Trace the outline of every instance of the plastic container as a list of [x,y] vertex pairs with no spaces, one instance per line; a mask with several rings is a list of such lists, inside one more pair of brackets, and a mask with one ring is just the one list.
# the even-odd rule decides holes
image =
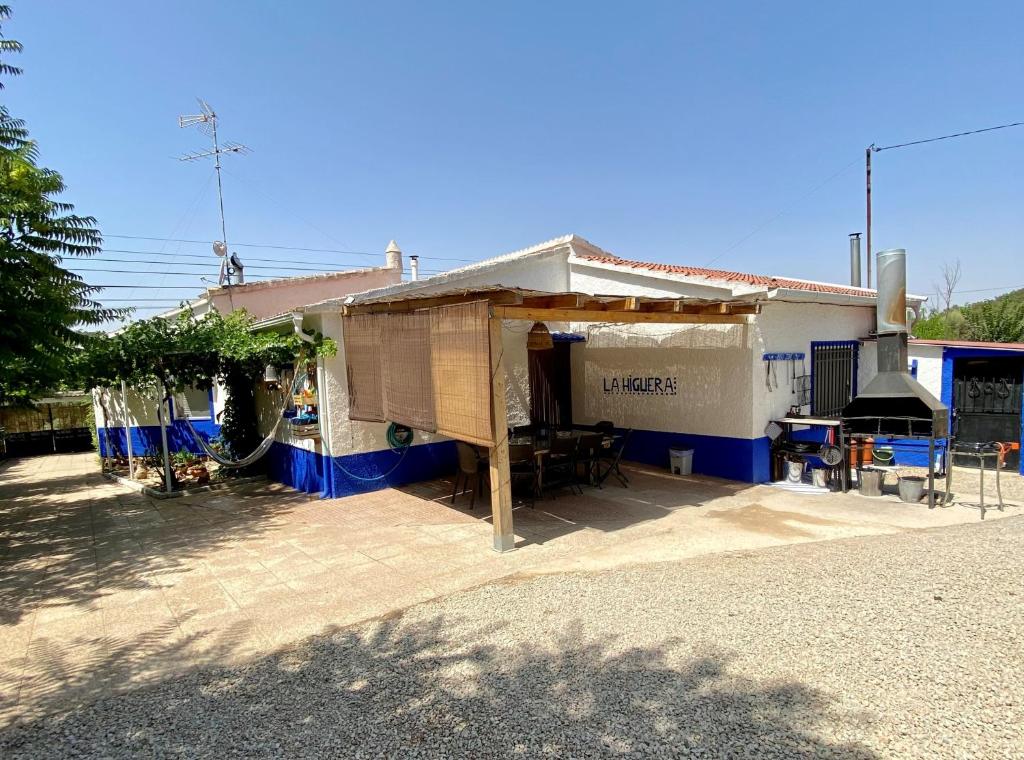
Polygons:
[[925,478],[920,476],[904,476],[900,477],[898,486],[900,499],[905,502],[912,503],[918,503],[922,498],[924,494],[925,482]]
[[693,449],[677,449],[669,448],[670,468],[671,474],[686,475],[690,475],[692,472]]
[[876,497],[882,495],[882,488],[885,472],[881,470],[873,468],[864,468],[859,471],[859,479],[858,488],[861,495]]
[[811,471],[812,479],[812,483],[815,487],[822,488],[826,488],[828,484],[828,471],[823,468],[817,468]]

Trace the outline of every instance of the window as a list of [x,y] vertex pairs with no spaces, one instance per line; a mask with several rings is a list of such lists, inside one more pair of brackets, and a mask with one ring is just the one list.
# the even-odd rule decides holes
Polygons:
[[180,419],[187,417],[192,420],[211,420],[211,391],[198,389],[193,387],[186,387],[179,396],[184,398],[183,408],[176,410],[176,416]]
[[812,392],[811,414],[823,417],[838,417],[844,408],[856,394],[856,383],[858,343],[854,341],[835,341],[833,342],[815,342],[811,344],[811,376]]

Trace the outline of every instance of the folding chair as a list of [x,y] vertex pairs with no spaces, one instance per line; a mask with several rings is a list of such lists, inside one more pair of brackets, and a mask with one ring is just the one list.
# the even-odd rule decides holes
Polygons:
[[620,470],[620,461],[629,439],[633,431],[630,429],[625,431],[622,438],[614,442],[610,448],[601,450],[601,458],[610,462],[604,472],[599,474],[596,485],[601,488],[604,482],[610,475],[614,475],[619,481],[624,488],[628,487],[628,479],[624,473]]

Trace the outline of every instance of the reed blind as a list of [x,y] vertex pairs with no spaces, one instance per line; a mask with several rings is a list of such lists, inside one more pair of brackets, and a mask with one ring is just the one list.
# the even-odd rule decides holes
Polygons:
[[355,315],[344,319],[343,339],[344,343],[350,420],[385,422],[383,392],[381,323],[376,315]]
[[383,343],[382,364],[384,408],[384,418],[420,430],[434,432],[436,428],[431,364],[431,319],[428,311],[418,311],[414,313],[382,315],[378,316]]
[[491,406],[490,354],[488,324],[488,302],[480,301],[471,303],[433,308],[430,312],[431,371],[437,427],[437,432],[459,440],[490,447],[494,445]]

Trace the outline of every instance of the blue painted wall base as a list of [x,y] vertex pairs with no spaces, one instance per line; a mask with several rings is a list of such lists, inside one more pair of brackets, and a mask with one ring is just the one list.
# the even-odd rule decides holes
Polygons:
[[642,430],[634,430],[627,442],[623,459],[669,469],[669,448],[690,448],[694,450],[692,472],[750,483],[767,482],[770,478],[770,443],[767,437],[751,439]]
[[[172,453],[183,450],[198,454],[204,453],[184,421],[175,419],[167,428],[168,447]],[[149,451],[161,451],[161,435],[159,425],[149,426],[131,427],[132,453],[136,456],[143,456]],[[126,433],[124,427],[110,427],[110,442],[104,428],[98,426],[97,431],[101,457],[113,454],[127,455]],[[207,441],[219,435],[221,426],[208,420],[194,420],[192,424],[196,431]],[[112,451],[108,453],[108,446],[112,442]]]
[[268,477],[307,493],[317,493],[323,498],[336,498],[450,476],[455,472],[457,465],[457,454],[454,440],[414,446],[397,453],[387,450],[347,455],[333,458],[278,442],[274,443],[268,453]]
[[[273,444],[268,454],[268,477],[307,493],[318,494],[323,498],[336,498],[452,476],[457,468],[457,452],[454,440],[414,446],[399,453],[385,450],[348,455],[332,458],[277,442]],[[770,445],[768,438],[747,439],[641,430],[633,430],[622,459],[669,469],[669,448],[694,448],[693,472],[750,483],[768,482]]]

